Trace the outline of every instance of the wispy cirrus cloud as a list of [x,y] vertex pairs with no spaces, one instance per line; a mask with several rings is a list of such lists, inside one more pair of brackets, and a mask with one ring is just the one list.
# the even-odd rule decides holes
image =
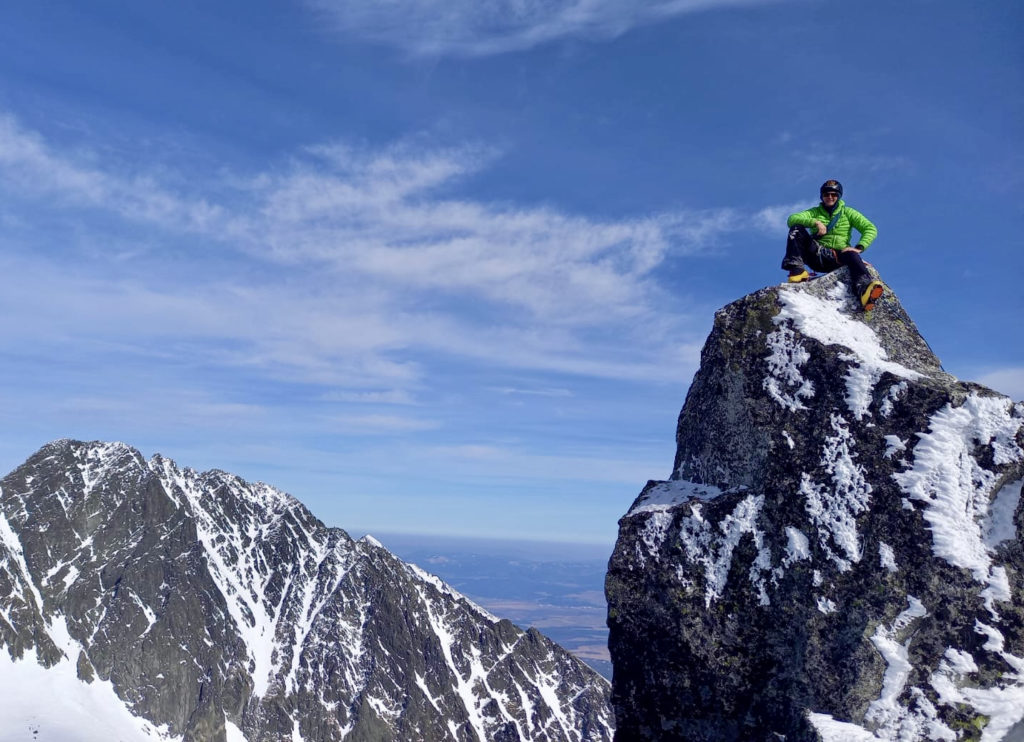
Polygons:
[[[130,157],[108,158],[80,147],[60,147],[8,117],[0,117],[0,213],[41,214],[41,225],[73,212],[77,238],[87,244],[86,253],[76,253],[48,234],[40,239],[51,255],[13,255],[5,258],[5,275],[19,277],[1,299],[8,337],[62,337],[78,343],[113,344],[151,358],[170,354],[213,366],[243,368],[263,376],[329,386],[338,401],[408,402],[425,372],[425,354],[440,354],[484,364],[596,377],[640,380],[675,378],[699,346],[683,307],[665,288],[658,271],[668,257],[702,253],[737,231],[758,229],[764,219],[731,209],[685,210],[613,220],[594,219],[545,206],[493,203],[458,194],[463,180],[499,163],[501,154],[485,147],[431,147],[405,142],[374,149],[327,143],[296,153],[288,162],[253,173],[228,173],[214,163],[213,176],[193,177],[167,167],[125,167]],[[115,258],[102,248],[122,231],[117,221],[140,226],[143,242],[156,234],[170,249],[130,250]]]
[[400,415],[371,414],[367,415],[340,416],[328,418],[326,422],[326,427],[349,433],[366,434],[385,434],[432,430],[441,427],[439,421]]
[[807,209],[809,204],[805,201],[788,204],[764,207],[753,214],[753,224],[767,234],[778,236],[784,234],[787,230],[787,220],[790,214]]
[[816,194],[817,185],[827,178],[837,178],[849,184],[856,178],[874,178],[912,172],[917,165],[912,158],[901,154],[882,154],[871,152],[869,145],[864,145],[862,153],[848,150],[839,151],[830,143],[810,141],[797,148],[793,148],[789,158],[793,172],[799,173],[802,180],[813,184],[811,189],[812,197]]
[[306,4],[325,16],[337,31],[346,35],[396,47],[412,55],[486,56],[523,50],[564,38],[605,39],[618,37],[633,28],[692,13],[720,8],[766,4],[780,0],[395,0],[389,3],[370,0],[305,0]]
[[31,194],[56,199],[54,206],[89,208],[98,208],[115,213],[123,218],[162,225],[169,228],[204,231],[223,228],[226,216],[221,208],[202,199],[183,197],[161,183],[156,174],[142,172],[128,173],[111,168],[111,164],[96,160],[94,156],[72,155],[56,151],[39,133],[23,128],[14,117],[0,113],[0,167],[4,168],[5,189],[20,194]]

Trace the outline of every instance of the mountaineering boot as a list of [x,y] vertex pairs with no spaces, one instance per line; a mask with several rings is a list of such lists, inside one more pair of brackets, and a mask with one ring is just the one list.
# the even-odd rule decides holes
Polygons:
[[883,284],[877,280],[872,280],[859,292],[860,300],[864,311],[871,311],[884,292]]
[[805,281],[810,279],[809,272],[805,269],[798,272],[791,272],[788,278],[788,283],[797,283]]

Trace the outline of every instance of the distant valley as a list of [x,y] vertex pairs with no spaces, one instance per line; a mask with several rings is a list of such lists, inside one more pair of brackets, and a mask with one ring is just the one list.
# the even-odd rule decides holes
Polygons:
[[534,627],[572,653],[610,680],[612,669],[608,653],[604,581],[611,545],[603,545],[482,539],[373,532],[373,536],[404,561],[411,562],[436,575],[487,610],[524,628]]

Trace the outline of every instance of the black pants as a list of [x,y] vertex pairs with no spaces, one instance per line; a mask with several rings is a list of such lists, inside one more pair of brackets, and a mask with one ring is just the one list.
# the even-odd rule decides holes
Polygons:
[[786,254],[781,267],[789,271],[801,271],[805,265],[817,272],[830,272],[844,265],[848,267],[852,286],[859,294],[871,279],[860,253],[855,251],[840,252],[823,246],[811,237],[806,228],[799,225],[790,229],[786,244]]

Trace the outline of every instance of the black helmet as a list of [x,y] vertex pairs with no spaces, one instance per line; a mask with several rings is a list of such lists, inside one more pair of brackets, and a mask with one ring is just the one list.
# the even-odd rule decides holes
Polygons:
[[838,180],[830,179],[823,183],[820,189],[820,195],[823,195],[827,192],[833,192],[837,194],[840,199],[843,195],[843,189],[842,185]]

